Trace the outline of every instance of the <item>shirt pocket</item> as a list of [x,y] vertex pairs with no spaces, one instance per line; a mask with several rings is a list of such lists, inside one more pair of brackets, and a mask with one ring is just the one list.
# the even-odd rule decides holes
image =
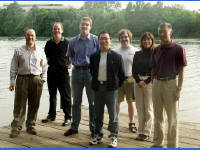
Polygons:
[[38,53],[33,53],[31,57],[31,60],[32,64],[36,65],[37,66],[41,66],[42,64],[42,56]]
[[96,52],[97,51],[97,47],[93,44],[88,44],[86,47],[86,55],[89,56]]
[[18,56],[20,63],[24,63],[26,59],[25,54],[24,52],[18,52]]

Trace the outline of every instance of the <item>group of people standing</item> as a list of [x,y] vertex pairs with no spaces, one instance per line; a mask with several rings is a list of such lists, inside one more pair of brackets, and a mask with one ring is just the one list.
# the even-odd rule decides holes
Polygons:
[[[112,38],[108,32],[103,31],[97,36],[90,33],[92,26],[92,19],[88,17],[83,17],[80,22],[80,34],[76,36],[69,41],[62,36],[63,30],[63,26],[61,22],[55,22],[52,30],[53,38],[46,43],[44,51],[35,44],[36,35],[34,29],[28,29],[25,36],[26,40],[26,45],[16,49],[11,63],[10,76],[11,83],[9,88],[12,92],[15,87],[14,118],[11,124],[12,129],[10,135],[11,138],[17,137],[20,133],[25,117],[27,99],[28,101],[28,112],[26,124],[27,132],[36,136],[37,132],[34,127],[36,122],[37,116],[43,84],[47,79],[49,94],[50,96],[49,101],[50,103],[48,115],[42,122],[45,123],[56,120],[56,102],[57,88],[61,97],[61,107],[64,113],[64,119],[63,126],[70,125],[70,127],[63,135],[68,136],[78,134],[78,130],[81,119],[81,107],[83,91],[85,86],[89,107],[89,126],[91,139],[88,143],[92,145],[101,144],[103,137],[103,131],[104,107],[107,107],[109,118],[108,130],[110,131],[110,142],[108,146],[112,148],[117,147],[117,140],[119,129],[119,123],[120,103],[127,100],[129,121],[128,126],[129,130],[133,133],[139,132],[136,140],[144,141],[148,140],[151,134],[154,114],[154,143],[152,147],[164,147],[164,129],[163,125],[164,119],[164,110],[166,111],[168,122],[167,148],[178,147],[178,102],[183,81],[184,68],[187,64],[185,52],[184,48],[170,39],[173,32],[171,24],[167,23],[160,24],[158,28],[158,35],[162,43],[155,48],[155,40],[153,34],[149,32],[144,33],[141,37],[139,51],[131,45],[132,37],[131,31],[127,29],[120,30],[118,34],[118,38],[121,44],[120,48],[116,50],[111,50]],[[138,118],[138,129],[136,126],[134,118],[134,100],[136,103]],[[73,65],[72,71],[71,84],[68,69]]]

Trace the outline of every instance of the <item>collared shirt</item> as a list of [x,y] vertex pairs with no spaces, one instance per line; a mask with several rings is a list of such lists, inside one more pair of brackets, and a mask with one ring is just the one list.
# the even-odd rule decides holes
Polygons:
[[75,66],[89,66],[90,62],[90,56],[97,51],[98,47],[98,37],[96,35],[90,34],[85,38],[83,39],[80,34],[70,40],[68,47],[68,50],[66,55],[71,58],[72,58],[72,64]]
[[136,51],[138,51],[138,49],[133,47],[134,46],[129,45],[131,46],[127,49],[124,49],[120,48],[115,51],[120,54],[122,56],[124,64],[125,74],[126,77],[132,76],[132,69],[133,59]]
[[35,47],[37,48],[33,51],[28,50],[26,45],[23,45],[22,47],[15,49],[14,55],[12,59],[10,70],[10,83],[15,84],[15,80],[18,74],[19,75],[26,75],[30,74],[35,75],[41,75],[42,79],[45,80],[46,80],[47,63],[46,56],[43,49],[38,46]]
[[57,67],[62,66],[60,67],[65,66],[69,65],[68,64],[68,57],[66,55],[68,44],[69,43],[63,36],[62,39],[57,45],[53,39],[52,39],[48,41],[47,42],[45,46],[45,53],[48,60],[48,65],[51,66],[59,66]]
[[98,74],[98,81],[107,81],[107,52],[101,52],[100,55],[99,69]]
[[156,47],[152,55],[152,68],[153,68],[155,72],[155,76],[161,77],[165,77],[169,76],[178,75],[180,67],[186,66],[187,64],[185,50],[182,46],[179,45],[174,42],[173,42],[168,46],[162,46],[160,45]]

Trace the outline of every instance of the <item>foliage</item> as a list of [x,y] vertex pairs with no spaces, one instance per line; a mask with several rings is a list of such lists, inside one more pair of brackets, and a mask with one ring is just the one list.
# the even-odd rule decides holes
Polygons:
[[85,1],[83,6],[81,8],[51,9],[38,8],[37,6],[34,6],[27,12],[21,8],[17,2],[14,2],[4,9],[0,9],[0,36],[22,36],[27,28],[33,28],[36,30],[37,36],[43,36],[48,37],[52,35],[52,26],[55,21],[59,21],[63,23],[64,29],[64,35],[68,37],[74,36],[79,33],[79,24],[81,17],[86,16],[90,16],[93,20],[92,33],[97,34],[102,31],[106,31],[110,32],[114,36],[116,36],[119,30],[123,28],[127,28],[131,30],[134,36],[138,37],[144,32],[148,31],[152,32],[157,37],[157,29],[158,25],[162,22],[169,22],[172,24],[174,31],[174,36],[179,37],[200,37],[200,32],[199,28],[200,24],[200,13],[197,11],[191,11],[184,9],[184,7],[180,5],[166,6],[163,5],[163,2],[159,1],[155,4],[152,4],[148,2],[139,1],[133,2],[128,3],[125,9],[122,9],[120,1]]

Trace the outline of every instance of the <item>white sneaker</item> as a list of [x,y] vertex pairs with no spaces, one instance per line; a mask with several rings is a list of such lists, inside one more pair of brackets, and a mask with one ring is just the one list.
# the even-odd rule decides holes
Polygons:
[[110,139],[110,145],[109,143],[108,148],[116,148],[117,146],[117,137],[113,136],[111,136]]
[[98,135],[94,135],[94,136],[89,142],[90,145],[96,145],[102,143],[103,137]]

